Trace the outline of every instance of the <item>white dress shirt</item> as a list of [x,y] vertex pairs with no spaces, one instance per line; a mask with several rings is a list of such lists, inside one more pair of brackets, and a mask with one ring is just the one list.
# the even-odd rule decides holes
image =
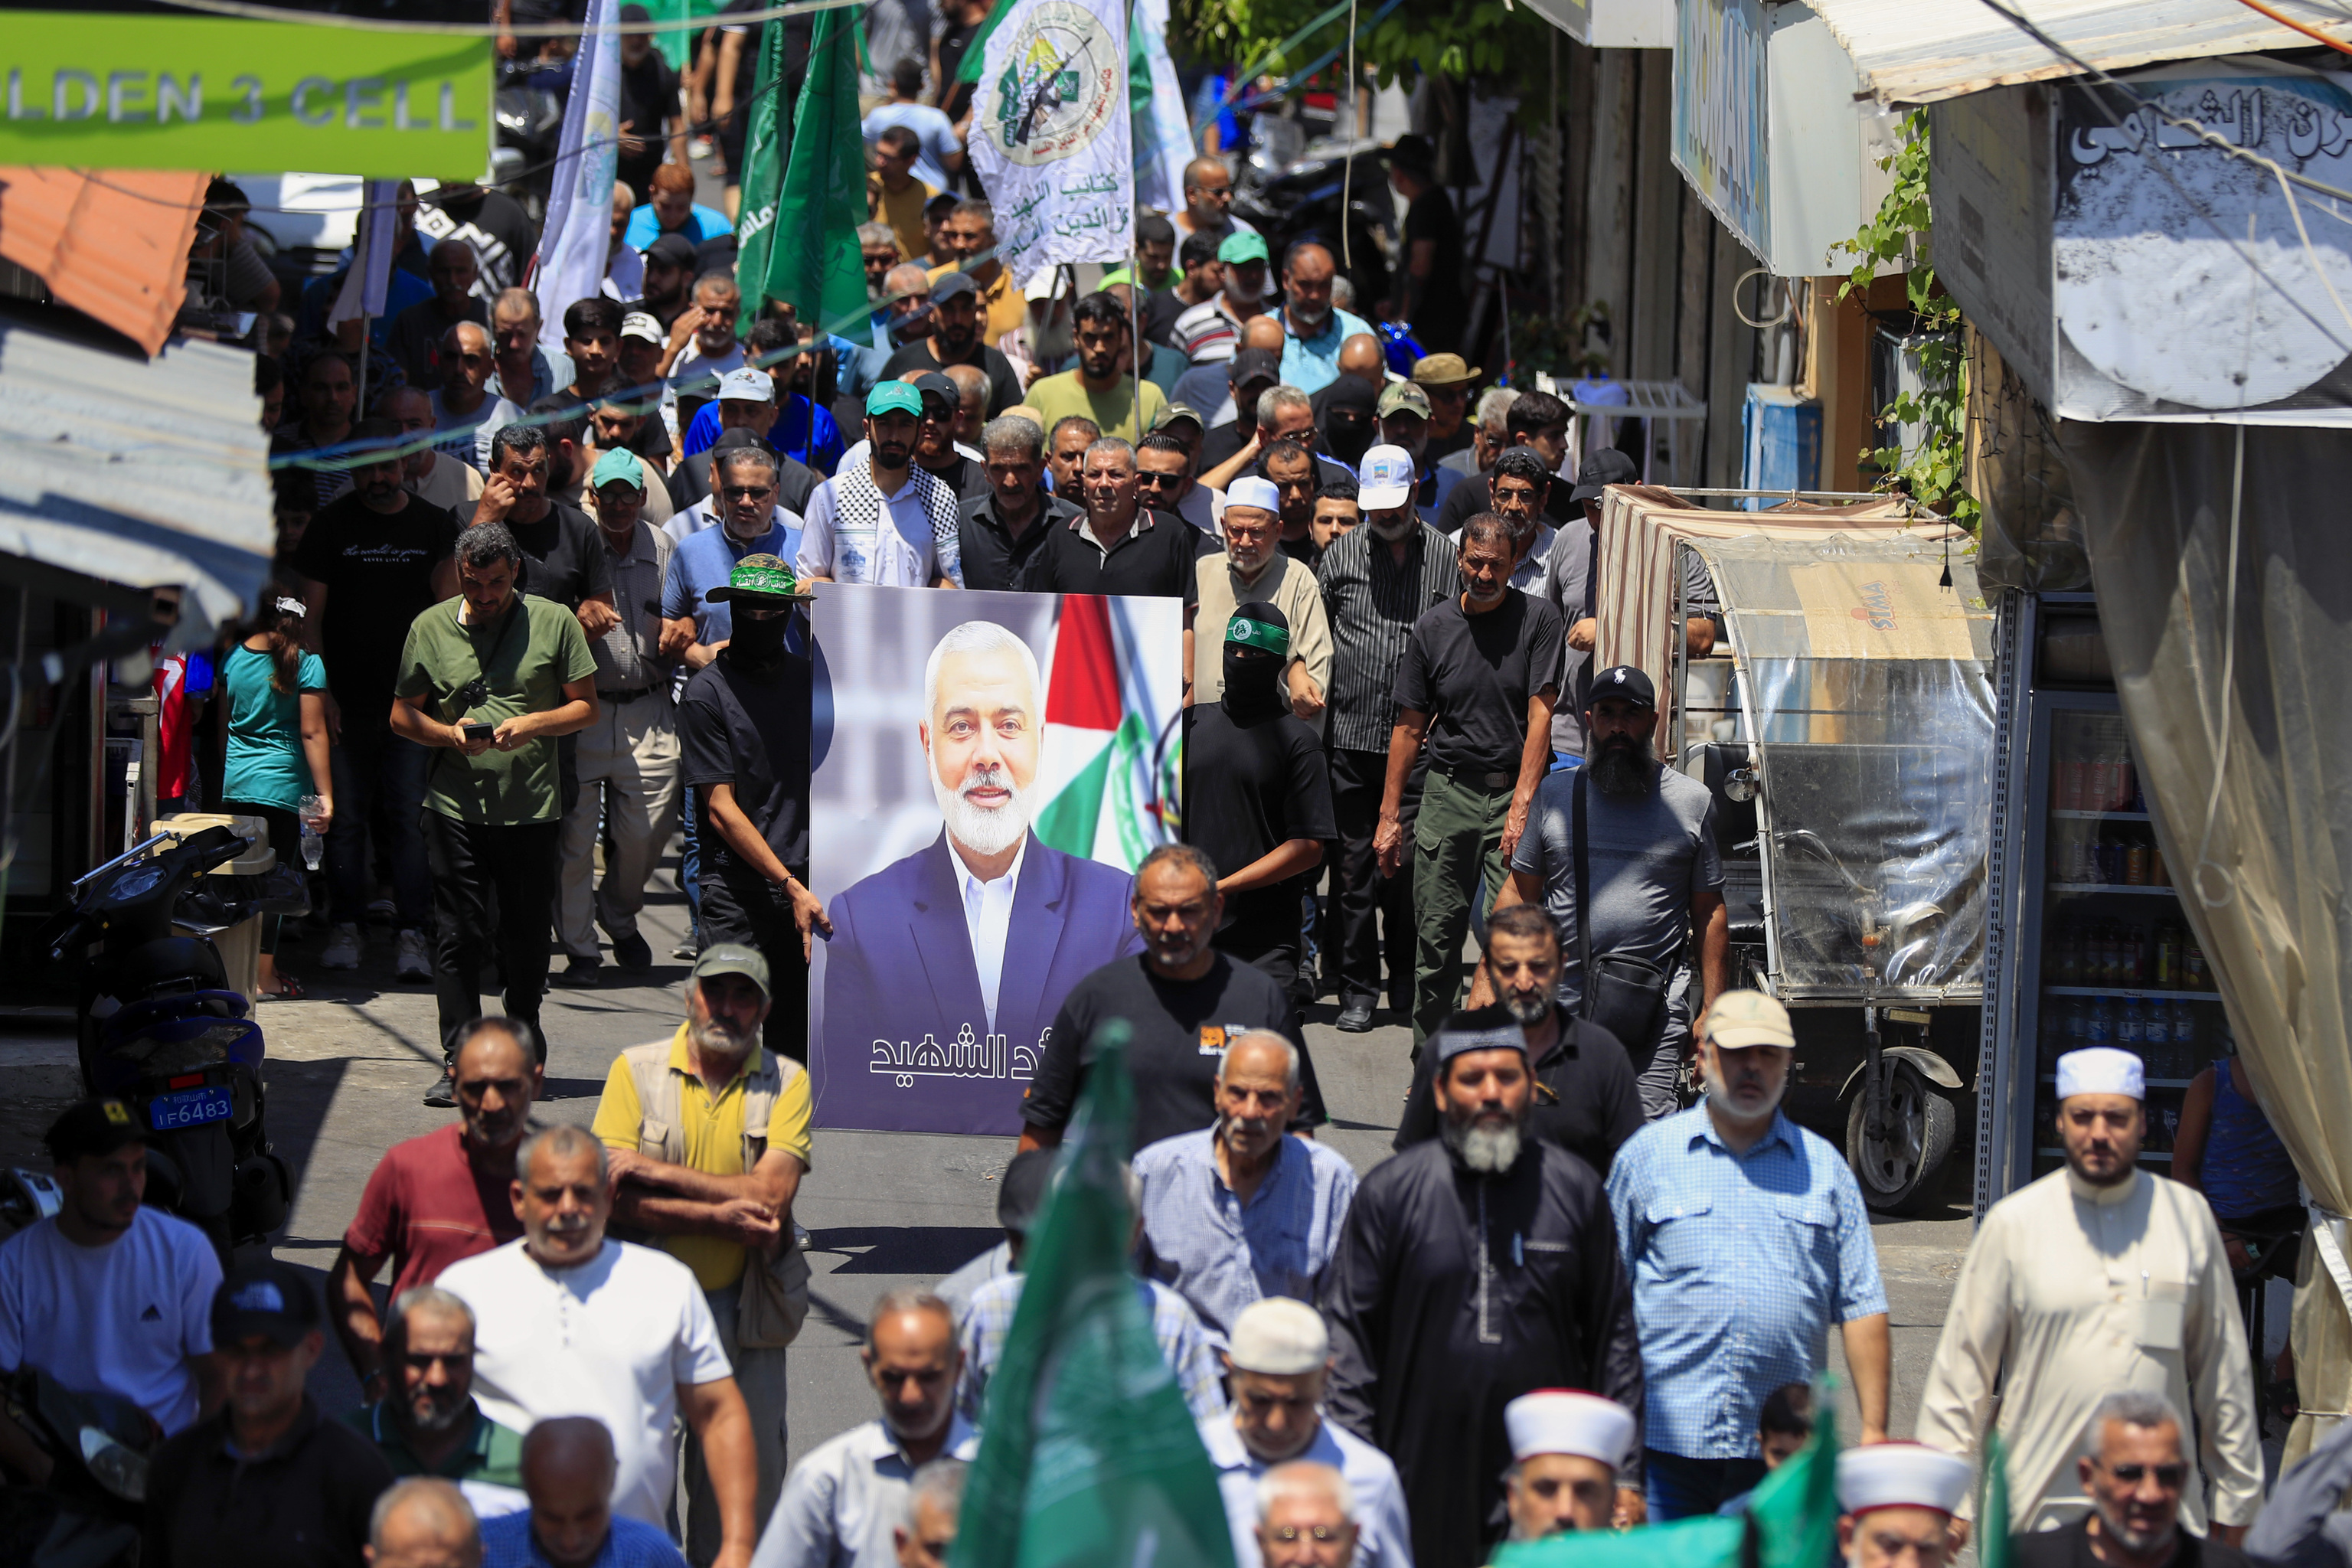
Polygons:
[[880,524],[870,530],[842,530],[835,498],[837,479],[825,479],[811,495],[794,571],[802,578],[823,576],[841,583],[925,587],[939,574],[939,555],[929,518],[917,493],[911,469],[896,492],[884,497]]
[[1010,867],[1003,876],[985,883],[975,877],[950,839],[950,858],[958,881],[982,994],[991,1031],[994,1027],[1003,959],[1009,933],[1010,918],[1028,839],[1025,831]]

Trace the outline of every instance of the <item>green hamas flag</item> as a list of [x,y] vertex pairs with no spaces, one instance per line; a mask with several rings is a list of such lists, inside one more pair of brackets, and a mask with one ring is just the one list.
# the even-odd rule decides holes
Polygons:
[[815,15],[806,72],[795,110],[782,94],[784,27],[772,23],[764,28],[740,184],[738,279],[741,300],[739,331],[748,331],[766,300],[791,303],[801,321],[835,332],[863,319],[868,308],[861,255],[851,236],[867,217],[865,151],[860,129],[856,10],[837,7]]
[[1096,1057],[1058,1159],[1053,1185],[1025,1248],[1025,1284],[1000,1363],[987,1384],[981,1447],[969,1476],[950,1568],[1233,1568],[1232,1543],[1216,1478],[1173,1375],[1162,1359],[1129,1259],[1133,1221],[1122,1170],[1132,1122],[1132,1091],[1125,1059],[1129,1028],[1114,1022],[1095,1036]]
[[1816,1395],[1816,1430],[1805,1447],[1759,1484],[1744,1516],[1692,1518],[1622,1532],[1569,1533],[1504,1546],[1495,1559],[1495,1568],[1817,1568],[1832,1558],[1839,1511],[1835,1490],[1837,1448],[1834,1415],[1825,1389]]
[[1979,1568],[2009,1568],[2012,1559],[2009,1494],[2006,1480],[2006,1447],[1996,1431],[1987,1434],[1981,1464],[1980,1493],[1975,1519],[1977,1556]]

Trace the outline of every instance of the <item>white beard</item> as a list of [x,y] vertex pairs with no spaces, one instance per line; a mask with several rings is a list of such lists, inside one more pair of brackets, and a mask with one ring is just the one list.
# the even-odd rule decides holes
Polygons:
[[1748,1121],[1770,1115],[1779,1107],[1786,1094],[1787,1081],[1785,1075],[1780,1087],[1760,1105],[1742,1105],[1729,1092],[1727,1086],[1717,1074],[1702,1068],[1702,1081],[1706,1098],[1714,1107],[1738,1121]]
[[1444,1140],[1472,1172],[1483,1174],[1500,1174],[1511,1170],[1521,1153],[1522,1130],[1517,1126],[1460,1128],[1449,1121],[1442,1125]]
[[[929,770],[935,795],[950,837],[965,848],[981,857],[998,855],[1013,847],[1029,828],[1030,803],[1005,769],[970,768],[961,786],[953,788],[940,783],[935,766]],[[992,784],[1007,791],[1006,804],[993,809],[976,806],[969,803],[964,792],[982,784]]]

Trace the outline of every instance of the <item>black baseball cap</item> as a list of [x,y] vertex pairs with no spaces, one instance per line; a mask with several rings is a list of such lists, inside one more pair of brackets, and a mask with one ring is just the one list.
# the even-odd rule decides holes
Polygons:
[[1631,456],[1612,447],[1603,449],[1585,458],[1579,468],[1576,485],[1570,498],[1573,504],[1600,498],[1606,485],[1634,482],[1639,478],[1639,469]]
[[230,1270],[215,1291],[211,1309],[211,1333],[215,1347],[234,1344],[255,1335],[264,1335],[279,1346],[290,1346],[321,1325],[322,1315],[317,1292],[307,1274],[276,1258],[265,1258],[240,1264]]
[[950,414],[959,408],[961,401],[961,394],[954,381],[939,371],[922,373],[911,384],[919,396],[939,398],[944,401]]
[[1039,1215],[1050,1184],[1055,1160],[1055,1150],[1033,1149],[1015,1153],[1002,1177],[996,1214],[1003,1229],[1026,1236]]
[[1248,348],[1240,350],[1234,355],[1229,367],[1229,384],[1237,387],[1260,379],[1278,382],[1280,378],[1280,358],[1274,350]]
[[930,284],[929,291],[934,307],[949,299],[965,295],[978,296],[978,286],[968,274],[957,271],[944,274]]
[[1643,670],[1629,665],[1619,665],[1601,669],[1594,674],[1588,700],[1589,708],[1605,698],[1621,699],[1643,709],[1655,710],[1656,700],[1654,683]]
[[673,267],[693,267],[697,258],[695,243],[681,232],[661,235],[644,252],[646,258]]
[[133,1108],[121,1100],[108,1098],[85,1099],[68,1108],[47,1129],[43,1139],[53,1162],[66,1165],[85,1157],[102,1157],[131,1142],[142,1142],[146,1139],[146,1130]]

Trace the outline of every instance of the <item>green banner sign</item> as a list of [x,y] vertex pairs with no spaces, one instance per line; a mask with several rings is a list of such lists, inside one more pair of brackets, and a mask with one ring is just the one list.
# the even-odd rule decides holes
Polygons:
[[0,105],[0,164],[204,170],[301,170],[382,177],[415,175],[475,180],[486,168],[493,129],[490,39],[233,19],[9,12],[5,19],[5,105]]

